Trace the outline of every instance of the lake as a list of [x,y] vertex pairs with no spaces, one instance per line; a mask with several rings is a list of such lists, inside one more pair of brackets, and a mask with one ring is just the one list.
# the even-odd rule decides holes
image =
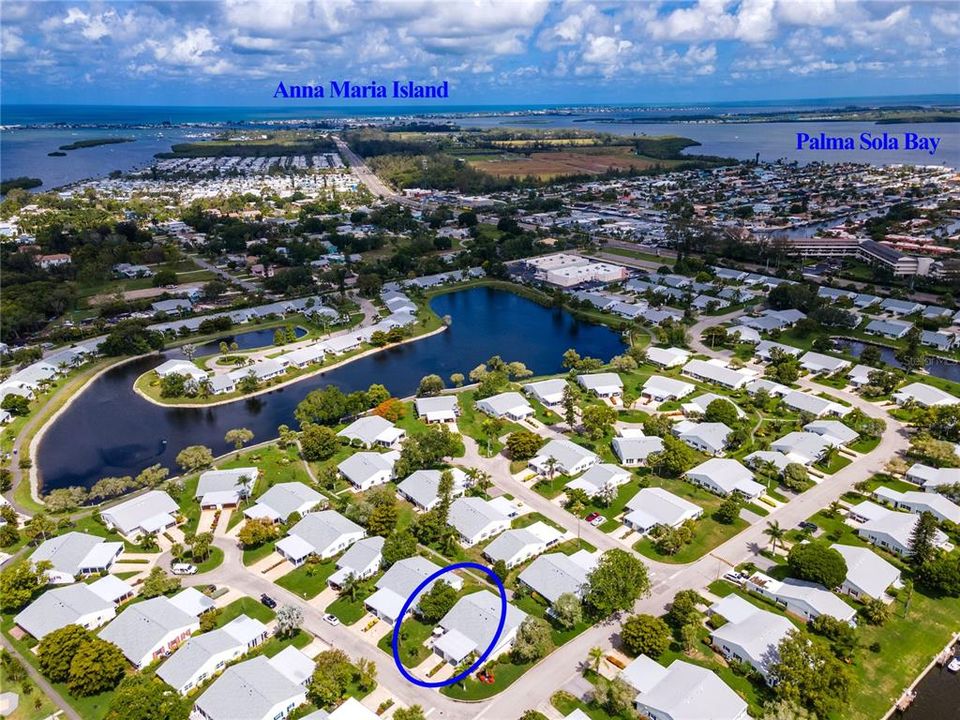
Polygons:
[[[175,456],[185,445],[208,445],[218,456],[232,449],[223,439],[227,430],[243,426],[253,431],[256,443],[276,436],[279,424],[295,425],[293,410],[309,391],[335,384],[345,392],[366,389],[372,383],[382,383],[397,397],[412,395],[423,376],[434,372],[446,380],[455,372],[467,373],[479,364],[499,353],[506,361],[520,361],[537,374],[561,372],[562,353],[569,348],[606,361],[626,348],[619,334],[605,326],[581,322],[562,309],[546,308],[510,292],[485,288],[476,288],[437,296],[430,305],[439,316],[451,316],[451,326],[443,333],[382,351],[263,395],[208,408],[160,407],[142,398],[131,389],[137,377],[177,354],[177,350],[141,359],[109,370],[88,386],[46,432],[37,451],[38,469],[44,490],[76,485],[89,487],[102,477],[132,475],[157,462],[175,471]],[[256,331],[267,345],[272,342],[272,331]]]
[[[960,383],[960,363],[947,361],[938,357],[928,356],[924,369],[933,376]],[[859,358],[866,346],[865,342],[850,340],[840,340],[835,343],[838,348]],[[896,358],[894,349],[886,346],[876,345],[879,351],[882,365],[903,369],[902,365]]]

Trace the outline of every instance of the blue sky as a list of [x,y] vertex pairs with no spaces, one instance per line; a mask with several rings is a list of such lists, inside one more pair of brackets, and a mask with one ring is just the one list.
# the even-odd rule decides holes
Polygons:
[[960,3],[844,0],[699,0],[695,2],[551,2],[545,0],[223,0],[216,2],[19,2],[4,0],[0,7],[3,103],[271,105],[276,84],[327,84],[329,80],[451,82],[451,104],[564,103],[673,103],[960,92]]

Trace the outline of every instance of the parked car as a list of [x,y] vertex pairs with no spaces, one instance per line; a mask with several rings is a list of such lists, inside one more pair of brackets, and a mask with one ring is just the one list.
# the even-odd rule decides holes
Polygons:
[[277,606],[277,602],[273,598],[266,594],[262,594],[260,597],[260,602],[267,607],[271,609],[275,608]]
[[340,625],[340,620],[334,615],[330,613],[323,614],[323,619],[332,626],[336,626]]
[[195,565],[186,563],[173,563],[171,566],[171,572],[175,575],[191,575],[197,573],[198,569]]
[[590,524],[594,526],[599,526],[604,522],[604,518],[600,513],[596,512],[592,512],[585,517],[585,520]]
[[799,528],[802,530],[806,530],[811,532],[815,532],[818,528],[816,524],[806,521],[802,521],[804,522],[799,523]]

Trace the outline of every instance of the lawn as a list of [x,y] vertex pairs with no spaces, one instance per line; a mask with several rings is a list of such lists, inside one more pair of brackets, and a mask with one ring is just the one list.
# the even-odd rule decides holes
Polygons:
[[246,615],[252,618],[260,621],[266,624],[275,618],[275,612],[254,599],[249,597],[243,597],[235,600],[223,608],[217,618],[217,628],[222,627],[240,615]]
[[220,565],[224,559],[224,554],[222,550],[215,546],[210,546],[208,555],[203,561],[198,563],[193,559],[191,551],[187,551],[182,560],[185,562],[196,564],[198,575],[214,569]]
[[560,691],[555,693],[551,697],[551,703],[564,717],[568,716],[576,710],[579,709],[592,720],[618,720],[603,709],[595,705],[585,703],[566,691]]
[[263,654],[267,657],[272,657],[276,655],[288,646],[292,646],[298,649],[302,649],[309,645],[312,640],[312,635],[308,632],[299,629],[294,636],[287,638],[281,639],[277,637],[272,637],[266,642],[259,646],[259,654]]
[[270,555],[275,550],[275,541],[265,543],[256,547],[243,550],[243,563],[246,567],[252,565]]
[[327,580],[336,569],[335,561],[331,560],[317,563],[313,563],[308,560],[304,564],[276,580],[277,584],[305,599],[311,599],[321,593],[327,586]]
[[864,438],[862,437],[849,445],[850,449],[856,452],[864,454],[873,451],[878,446],[881,441],[881,438]]
[[[484,422],[492,419],[474,407],[475,391],[467,391],[458,394],[458,400],[460,407],[460,414],[457,421],[458,426],[461,432],[477,441],[481,454],[490,457],[499,453],[504,447],[503,443],[497,438],[488,438],[483,428]],[[502,437],[512,432],[523,429],[515,423],[506,421],[496,421],[500,423],[498,437]]]
[[495,680],[490,684],[481,683],[472,676],[459,683],[442,688],[441,693],[448,697],[459,700],[470,701],[483,700],[501,692],[514,682],[531,667],[533,663],[526,663],[518,665],[512,663],[507,659],[501,659],[485,665],[486,671],[494,676]]
[[820,461],[815,463],[815,467],[824,472],[832,475],[852,463],[852,459],[837,452],[832,455],[827,463]]
[[[0,671],[0,685],[6,691],[19,693],[20,697],[17,710],[6,716],[6,720],[43,720],[58,711],[58,706],[45,696],[32,679],[28,679],[15,686],[5,671]],[[29,694],[24,693],[25,688]]]
[[[434,625],[421,622],[412,616],[407,616],[400,627],[399,654],[404,666],[408,668],[413,668],[420,664],[430,655],[431,651],[424,644],[431,636]],[[378,647],[388,654],[392,655],[392,643],[393,631],[391,630],[378,641]]]
[[570,477],[562,474],[558,474],[551,480],[545,479],[537,481],[533,486],[533,490],[548,499],[553,499],[565,491],[566,484],[570,481]]
[[350,600],[348,596],[342,595],[328,605],[325,611],[335,616],[345,625],[352,625],[359,621],[367,612],[364,602],[375,590],[372,579],[360,586],[355,600]]

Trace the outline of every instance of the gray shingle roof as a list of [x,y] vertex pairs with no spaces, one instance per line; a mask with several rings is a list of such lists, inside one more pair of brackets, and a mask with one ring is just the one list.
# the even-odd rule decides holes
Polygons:
[[113,607],[113,603],[102,598],[93,591],[85,584],[79,583],[48,590],[20,612],[15,618],[15,623],[39,640],[53,631],[74,623],[83,616],[92,613],[108,610]]
[[266,657],[260,656],[230,667],[197,699],[196,704],[210,720],[262,720],[276,705],[298,697],[304,692],[304,688],[296,684],[274,667]]
[[97,565],[106,558],[116,556],[118,550],[122,550],[123,544],[119,542],[106,542],[103,538],[84,533],[71,531],[43,542],[31,556],[32,562],[49,561],[56,571],[75,576],[83,569],[90,568],[88,557],[95,556]]
[[105,628],[98,634],[101,638],[117,645],[124,654],[131,662],[138,663],[170,631],[180,628],[185,628],[197,623],[197,619],[179,609],[165,597],[156,597],[127,607]]

